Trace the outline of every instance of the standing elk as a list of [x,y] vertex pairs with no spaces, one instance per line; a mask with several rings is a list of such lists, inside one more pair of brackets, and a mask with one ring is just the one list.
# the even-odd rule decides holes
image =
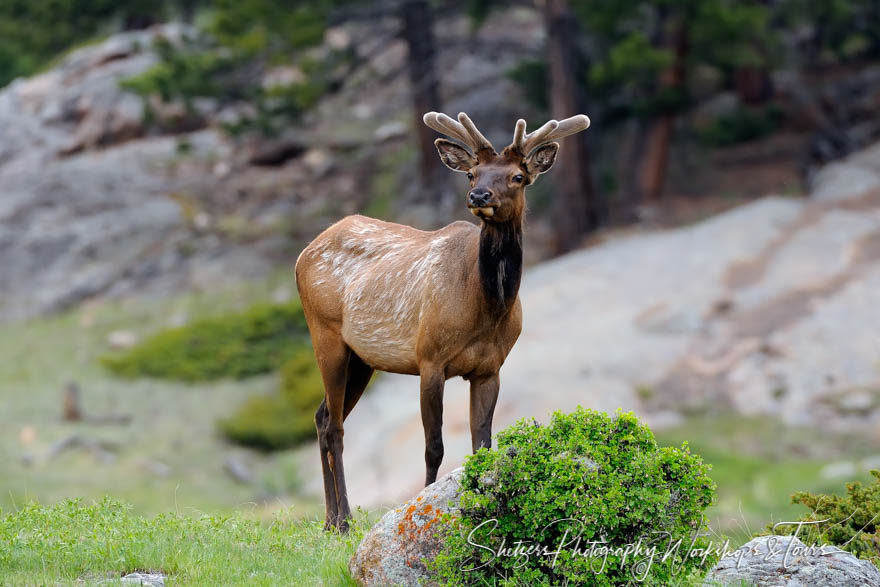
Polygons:
[[343,422],[358,401],[375,370],[420,376],[420,405],[425,437],[426,486],[434,482],[444,454],[441,428],[444,381],[459,375],[470,382],[470,426],[473,451],[490,446],[492,418],[499,390],[499,370],[520,334],[522,314],[518,293],[522,271],[522,237],[526,187],[552,166],[560,145],[552,141],[587,129],[590,120],[581,114],[559,122],[552,120],[527,135],[525,120],[517,120],[512,143],[499,155],[466,114],[460,113],[457,120],[433,111],[424,115],[424,123],[461,144],[440,137],[434,142],[442,162],[452,170],[468,174],[467,208],[482,221],[480,227],[460,220],[431,233],[358,215],[345,217],[316,237],[299,256],[295,270],[297,285],[326,394],[316,414],[326,505],[325,527],[346,531],[350,514],[343,468]]

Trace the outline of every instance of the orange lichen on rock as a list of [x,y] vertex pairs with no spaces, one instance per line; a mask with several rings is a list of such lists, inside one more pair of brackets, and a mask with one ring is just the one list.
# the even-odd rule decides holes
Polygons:
[[441,517],[441,511],[435,508],[430,504],[425,504],[420,508],[415,505],[409,506],[398,525],[397,530],[398,535],[402,536],[406,535],[407,540],[418,540],[426,537],[427,531],[439,521]]

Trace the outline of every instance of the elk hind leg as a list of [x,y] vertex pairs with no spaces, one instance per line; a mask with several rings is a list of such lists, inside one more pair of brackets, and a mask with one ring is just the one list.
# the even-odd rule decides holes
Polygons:
[[313,331],[313,339],[316,357],[325,388],[325,399],[316,416],[325,486],[325,499],[327,506],[325,527],[335,527],[341,531],[347,531],[350,514],[345,483],[343,460],[343,421],[346,391],[348,365],[351,352],[339,336],[330,334],[316,336]]
[[329,419],[329,415],[325,398],[321,403],[315,415],[315,420],[318,436],[325,495],[325,518],[324,529],[328,530],[335,526],[338,515],[338,499],[332,472],[329,463],[329,446],[325,441],[324,433]]
[[344,404],[343,419],[347,417],[358,401],[366,388],[375,370],[368,365],[356,354],[352,350],[349,360]]

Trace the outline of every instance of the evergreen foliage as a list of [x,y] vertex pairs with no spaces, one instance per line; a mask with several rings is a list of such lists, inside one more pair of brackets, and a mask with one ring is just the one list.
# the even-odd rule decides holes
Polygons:
[[769,529],[780,534],[792,534],[797,532],[799,539],[807,545],[820,544],[834,545],[861,558],[870,560],[875,564],[880,564],[880,471],[872,469],[871,474],[874,478],[874,482],[866,485],[856,482],[846,484],[847,493],[843,496],[798,492],[792,496],[792,502],[806,506],[811,512],[801,517],[799,521],[808,523],[800,527],[789,525],[770,526]]
[[286,449],[316,437],[314,414],[324,395],[324,389],[311,347],[307,347],[297,353],[282,366],[280,393],[253,397],[245,401],[231,417],[219,421],[220,431],[230,440],[242,445],[268,451]]
[[308,332],[301,306],[296,302],[278,305],[258,305],[244,312],[205,319],[180,327],[161,331],[125,352],[103,356],[101,362],[115,374],[126,377],[148,377],[172,379],[192,382],[225,378],[242,378],[276,371],[288,357],[309,344]]
[[[640,575],[650,583],[663,584],[689,575],[714,559],[701,560],[702,553],[690,548],[693,539],[699,547],[703,539],[694,537],[704,529],[703,511],[711,504],[715,487],[702,460],[686,448],[658,447],[653,434],[630,413],[606,414],[580,408],[570,414],[556,413],[547,427],[525,419],[497,435],[497,449],[482,449],[467,460],[462,480],[461,511],[445,532],[444,550],[436,560],[436,570],[445,583],[470,585],[573,584],[609,585],[634,583]],[[594,540],[599,547],[620,548],[637,544],[641,538],[646,548],[653,542],[658,545],[658,555],[648,566],[645,553],[624,555],[621,551],[585,556]],[[530,555],[498,556],[498,548],[514,549],[516,545],[539,548]],[[663,561],[663,554],[681,538],[681,547]]]

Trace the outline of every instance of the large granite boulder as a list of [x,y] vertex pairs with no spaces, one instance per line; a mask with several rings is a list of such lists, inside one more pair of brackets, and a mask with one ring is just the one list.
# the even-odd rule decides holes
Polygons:
[[[193,29],[179,24],[166,24],[142,31],[124,32],[69,53],[51,70],[27,79],[18,79],[0,90],[0,258],[4,278],[0,282],[0,322],[58,311],[97,296],[158,295],[186,289],[215,288],[219,284],[261,277],[267,273],[286,244],[242,238],[233,228],[242,225],[262,236],[263,226],[280,226],[283,210],[263,222],[258,214],[271,211],[272,198],[261,199],[249,217],[227,201],[247,203],[238,184],[261,185],[257,179],[230,171],[235,147],[217,128],[153,129],[145,120],[142,98],[123,89],[121,82],[150,68],[159,61],[153,46],[159,38],[175,44]],[[296,183],[288,177],[280,176],[289,186]]]
[[367,586],[410,585],[428,585],[432,583],[425,563],[435,557],[442,544],[436,533],[442,514],[456,511],[463,468],[457,468],[426,488],[411,500],[385,514],[382,518],[367,534],[357,549],[349,564],[350,572],[359,585]]
[[794,587],[820,585],[825,586],[880,586],[880,571],[869,561],[859,559],[850,553],[829,546],[809,548],[795,536],[762,536],[753,539],[734,553],[722,558],[706,576],[705,585],[740,585],[744,583],[761,587]]

